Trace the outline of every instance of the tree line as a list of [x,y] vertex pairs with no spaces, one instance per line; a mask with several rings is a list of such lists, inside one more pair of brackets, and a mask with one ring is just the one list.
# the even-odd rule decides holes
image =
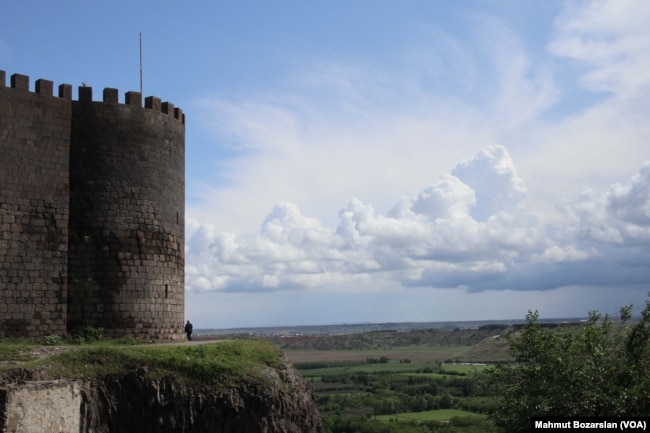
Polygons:
[[515,433],[530,431],[530,416],[641,416],[650,414],[650,295],[638,320],[632,320],[632,305],[621,308],[618,322],[614,322],[606,315],[591,311],[587,323],[578,330],[572,329],[547,329],[540,325],[538,312],[529,312],[519,336],[511,341],[511,352],[515,363],[499,365],[491,373],[491,382],[502,387],[501,396],[492,414],[493,421],[507,431]]

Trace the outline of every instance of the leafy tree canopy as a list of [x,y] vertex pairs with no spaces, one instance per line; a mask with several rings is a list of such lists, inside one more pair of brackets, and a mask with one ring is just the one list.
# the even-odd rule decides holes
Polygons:
[[632,304],[620,309],[620,321],[613,323],[607,315],[603,316],[597,312],[590,312],[585,326],[578,329],[543,329],[538,322],[538,313],[529,311],[526,324],[517,337],[511,339],[511,351],[515,361],[514,365],[502,365],[491,371],[491,379],[503,387],[503,395],[497,409],[492,416],[496,424],[511,432],[529,432],[531,416],[640,416],[650,414],[650,348],[650,295],[638,321],[632,321]]

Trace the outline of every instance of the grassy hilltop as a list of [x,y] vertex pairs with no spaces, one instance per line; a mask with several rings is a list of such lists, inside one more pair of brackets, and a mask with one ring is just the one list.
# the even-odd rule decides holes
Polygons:
[[76,431],[75,421],[81,423],[82,431],[141,432],[173,433],[178,432],[218,431],[226,433],[266,431],[281,426],[288,432],[321,433],[322,421],[308,384],[286,360],[278,348],[266,341],[178,342],[163,344],[134,344],[130,341],[101,340],[79,345],[62,342],[52,345],[39,346],[32,342],[1,340],[0,345],[0,386],[7,385],[3,395],[11,404],[0,408],[0,430],[21,424],[26,412],[40,414],[30,418],[29,431],[58,431],[62,413],[72,423],[70,428]]
[[83,379],[112,376],[120,376],[138,368],[147,367],[149,378],[174,377],[192,384],[225,385],[241,379],[254,377],[258,367],[263,366],[276,367],[281,363],[282,353],[272,344],[257,340],[246,340],[228,341],[209,344],[149,344],[141,345],[128,341],[100,340],[85,344],[65,344],[44,346],[28,340],[0,340],[0,377],[8,375],[10,371],[18,369],[29,369],[38,371],[40,380],[65,378],[70,379]]

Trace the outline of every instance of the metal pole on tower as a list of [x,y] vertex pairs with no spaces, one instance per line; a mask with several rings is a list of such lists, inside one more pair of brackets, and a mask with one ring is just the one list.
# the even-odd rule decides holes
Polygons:
[[143,92],[143,81],[142,62],[142,34],[140,31],[140,93],[142,96]]

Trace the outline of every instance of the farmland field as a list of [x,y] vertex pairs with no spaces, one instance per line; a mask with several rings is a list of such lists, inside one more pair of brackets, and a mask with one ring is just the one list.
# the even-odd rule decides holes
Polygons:
[[393,359],[383,356],[377,357],[381,352],[365,351],[365,359],[355,356],[344,359],[343,352],[338,352],[338,360],[330,360],[323,357],[306,357],[308,362],[294,363],[305,379],[311,382],[325,426],[325,432],[338,433],[353,431],[362,433],[378,431],[379,425],[390,425],[390,432],[412,431],[414,423],[420,426],[417,431],[426,432],[430,431],[469,432],[473,431],[492,432],[499,431],[485,415],[494,406],[496,390],[484,384],[482,372],[490,366],[447,363],[434,360],[414,360],[402,357],[405,353],[399,352],[400,359]]
[[383,415],[374,417],[374,419],[385,422],[393,420],[402,420],[425,421],[448,421],[455,417],[484,417],[486,416],[471,412],[455,409],[438,409],[440,410],[435,410],[419,412],[400,413],[391,415]]
[[280,346],[291,361],[297,363],[327,361],[358,360],[375,357],[385,357],[391,360],[409,359],[413,361],[493,362],[509,360],[507,337],[509,330],[501,328],[478,329],[447,331],[433,329],[408,332],[373,332],[353,335],[315,336],[302,336],[274,338],[274,343]]
[[445,346],[412,346],[387,349],[361,350],[298,350],[284,349],[285,354],[294,363],[305,362],[330,361],[353,360],[364,360],[370,357],[379,357],[384,356],[393,360],[408,359],[422,361],[434,360],[441,361],[452,359],[467,359],[468,349]]
[[[382,324],[382,329],[375,329],[377,325],[368,325],[370,331],[355,333],[338,332],[337,327],[328,327],[327,334],[317,334],[313,328],[308,333],[290,332],[256,334],[251,331],[243,338],[265,338],[277,345],[312,386],[323,421],[323,433],[425,433],[436,432],[459,433],[505,433],[488,415],[494,413],[500,398],[504,395],[504,384],[495,379],[494,364],[511,362],[510,342],[519,338],[522,326],[516,323],[509,324],[489,323],[473,328],[414,328],[409,331],[400,326],[393,330],[387,328],[391,324]],[[575,320],[540,323],[539,328],[557,329],[566,333],[576,332],[584,326]]]
[[423,330],[406,333],[374,332],[357,336],[301,337],[279,339],[275,344],[281,344],[285,354],[307,380],[312,384],[324,421],[325,433],[337,433],[355,431],[362,433],[387,430],[391,432],[430,431],[467,432],[499,432],[485,414],[494,406],[496,390],[485,384],[482,373],[491,366],[485,361],[499,361],[507,359],[507,340],[502,336],[504,329],[499,329],[453,331]]

